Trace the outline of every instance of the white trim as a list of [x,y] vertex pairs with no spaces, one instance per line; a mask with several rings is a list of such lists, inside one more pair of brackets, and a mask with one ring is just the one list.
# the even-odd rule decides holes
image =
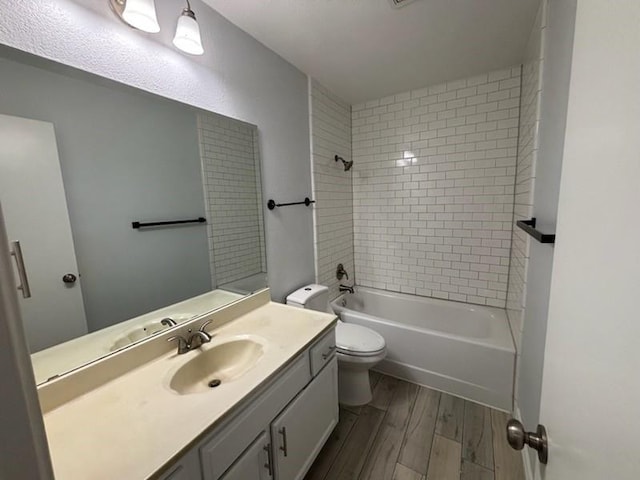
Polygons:
[[[531,449],[525,448],[521,450],[523,465],[524,471],[526,480],[534,480],[534,476],[532,471]],[[517,403],[514,408],[514,418],[522,422],[522,418],[519,407],[518,408]]]

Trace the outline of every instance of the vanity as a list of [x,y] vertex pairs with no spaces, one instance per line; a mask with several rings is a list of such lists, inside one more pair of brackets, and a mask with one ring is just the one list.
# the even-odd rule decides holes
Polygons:
[[[338,421],[337,362],[335,355],[335,315],[290,307],[270,301],[270,292],[266,289],[137,344],[40,386],[39,391],[52,461],[56,479],[117,479],[226,480],[291,480],[303,478]],[[177,343],[168,339],[178,334],[186,338],[206,322],[211,341],[183,354],[178,354]]]

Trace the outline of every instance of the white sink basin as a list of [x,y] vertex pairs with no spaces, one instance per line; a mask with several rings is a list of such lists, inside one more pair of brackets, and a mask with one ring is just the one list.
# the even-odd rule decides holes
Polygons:
[[169,388],[176,393],[183,395],[197,393],[202,393],[214,390],[218,386],[236,380],[254,367],[264,353],[264,342],[254,337],[250,338],[236,338],[211,346],[207,344],[196,350],[185,354],[194,357],[183,365],[170,377]]

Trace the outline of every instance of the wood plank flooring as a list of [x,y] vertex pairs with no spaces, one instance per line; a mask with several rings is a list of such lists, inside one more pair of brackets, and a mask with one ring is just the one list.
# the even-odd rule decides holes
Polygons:
[[341,406],[339,422],[304,480],[525,480],[521,455],[508,446],[504,432],[508,418],[507,414],[446,394],[371,371],[373,398],[369,405],[358,407]]

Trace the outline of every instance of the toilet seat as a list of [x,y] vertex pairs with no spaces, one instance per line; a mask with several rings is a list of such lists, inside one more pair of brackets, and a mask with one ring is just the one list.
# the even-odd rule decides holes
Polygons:
[[381,354],[385,352],[386,348],[386,347],[374,352],[360,352],[354,351],[344,350],[338,347],[336,349],[336,353],[340,353],[346,356],[357,357],[373,357]]
[[384,352],[386,348],[384,338],[376,332],[368,328],[358,325],[339,322],[336,327],[336,347],[338,352],[346,355],[364,357],[370,357],[378,355]]

